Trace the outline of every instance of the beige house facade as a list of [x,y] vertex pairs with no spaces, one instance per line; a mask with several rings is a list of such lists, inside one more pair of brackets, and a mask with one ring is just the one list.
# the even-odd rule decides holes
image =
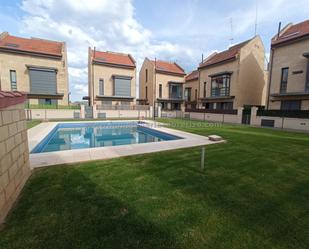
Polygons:
[[309,110],[309,20],[293,25],[289,24],[280,31],[277,35],[273,37],[271,45],[269,82],[267,100],[267,108],[270,110]]
[[151,60],[145,57],[145,59],[139,73],[139,100],[140,104],[146,104],[152,106],[158,106],[160,105],[163,110],[180,110],[184,108],[184,78],[186,74],[182,68],[178,64],[174,62],[169,62],[158,60]]
[[198,70],[194,70],[185,77],[184,91],[185,103],[185,108],[188,109],[196,109],[198,104],[198,99],[199,79],[199,72]]
[[105,106],[118,105],[133,105],[137,102],[135,100],[136,92],[136,65],[135,61],[131,55],[127,54],[112,52],[105,52],[97,51],[94,49],[89,48],[88,57],[89,55],[88,70],[88,83],[89,101],[90,105],[101,105]]
[[222,52],[210,54],[199,66],[199,108],[222,110],[230,110],[245,106],[261,106],[265,105],[266,81],[267,72],[264,68],[265,54],[264,46],[260,37],[256,36],[251,39],[233,46]]
[[61,105],[68,105],[69,98],[67,54],[65,42],[50,41],[37,38],[24,38],[12,36],[6,32],[0,34],[0,90],[5,91],[19,91],[26,92],[30,104]]

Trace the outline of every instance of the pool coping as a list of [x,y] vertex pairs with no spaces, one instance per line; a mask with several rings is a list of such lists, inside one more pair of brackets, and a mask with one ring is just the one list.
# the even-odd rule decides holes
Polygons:
[[31,168],[35,168],[54,165],[65,164],[70,164],[95,160],[101,160],[126,156],[171,150],[219,143],[225,142],[224,140],[220,141],[210,141],[207,137],[165,127],[166,125],[158,122],[147,120],[108,120],[104,121],[76,121],[72,122],[68,121],[58,122],[44,122],[28,130],[28,146],[30,152],[34,148],[60,123],[88,123],[111,122],[120,122],[141,121],[146,123],[146,125],[152,129],[183,138],[181,139],[147,143],[123,145],[106,147],[85,148],[81,149],[68,150],[49,152],[29,154]]

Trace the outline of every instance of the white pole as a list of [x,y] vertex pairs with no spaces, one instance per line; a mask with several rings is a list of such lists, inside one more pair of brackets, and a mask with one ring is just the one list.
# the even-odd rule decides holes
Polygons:
[[202,147],[201,156],[201,170],[203,171],[204,170],[205,160],[205,147]]

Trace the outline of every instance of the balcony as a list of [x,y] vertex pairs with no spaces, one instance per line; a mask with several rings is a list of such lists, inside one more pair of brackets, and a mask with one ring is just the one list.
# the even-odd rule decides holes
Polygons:
[[214,97],[222,97],[229,96],[230,94],[230,88],[228,87],[225,87],[221,88],[215,88],[211,89],[211,96]]

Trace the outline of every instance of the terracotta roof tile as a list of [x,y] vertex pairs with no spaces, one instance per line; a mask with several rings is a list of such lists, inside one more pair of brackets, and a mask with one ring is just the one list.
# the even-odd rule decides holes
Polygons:
[[39,39],[35,38],[31,38],[29,39],[8,35],[3,37],[0,41],[0,48],[8,50],[34,53],[50,55],[57,56],[62,56],[62,49],[63,43],[61,42],[52,41]]
[[197,80],[199,76],[198,70],[195,70],[190,73],[185,77],[185,81]]
[[94,61],[100,62],[103,63],[118,65],[126,66],[135,67],[135,62],[131,55],[127,54],[118,53],[112,52],[106,51],[108,52],[96,51],[92,50],[92,52],[94,56]]
[[200,63],[199,67],[201,68],[216,64],[224,61],[234,59],[239,52],[241,48],[247,44],[251,39],[246,41],[235,45],[231,47],[227,50],[215,54],[208,59],[207,59],[202,63]]
[[283,32],[279,37],[280,38],[275,37],[272,41],[272,45],[275,45],[280,44],[284,42],[300,38],[304,36],[309,35],[309,20],[306,20],[306,21],[293,25],[292,25]]
[[164,72],[168,73],[172,73],[182,75],[183,75],[184,77],[185,73],[184,69],[180,67],[177,63],[173,62],[173,63],[165,61],[160,60],[154,61],[155,60],[151,60],[152,64],[155,65],[157,71],[164,73]]
[[3,109],[8,107],[14,105],[22,103],[24,103],[26,99],[26,94],[22,92],[14,91],[0,91],[0,109]]

